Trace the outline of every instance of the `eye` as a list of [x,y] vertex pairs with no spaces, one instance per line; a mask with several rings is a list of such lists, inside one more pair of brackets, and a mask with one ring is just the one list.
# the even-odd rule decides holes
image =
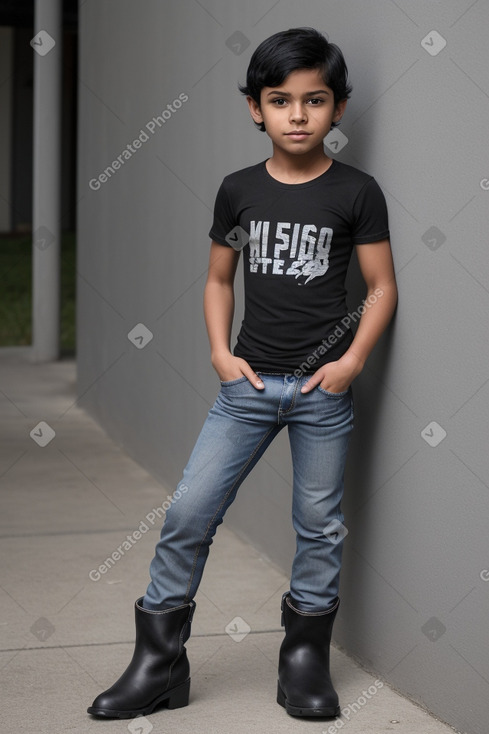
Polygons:
[[283,98],[276,98],[273,100],[273,104],[274,104],[277,106],[284,106],[284,105],[286,102],[287,101]]
[[311,98],[307,101],[314,106],[317,106],[321,104],[324,100],[320,98]]

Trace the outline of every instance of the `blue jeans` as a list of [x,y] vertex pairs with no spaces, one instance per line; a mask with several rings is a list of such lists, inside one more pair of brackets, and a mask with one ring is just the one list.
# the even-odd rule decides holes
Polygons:
[[307,611],[323,610],[332,603],[338,593],[343,539],[345,532],[340,504],[342,499],[344,470],[349,437],[353,424],[353,405],[351,388],[340,394],[329,393],[318,386],[306,395],[299,391],[308,379],[288,374],[258,373],[266,386],[258,391],[245,377],[221,383],[221,390],[205,422],[168,510],[150,569],[151,579],[142,606],[153,610],[170,608],[192,600],[198,588],[213,537],[227,510],[235,498],[238,488],[278,433],[287,425],[293,464],[293,490],[292,521],[298,539],[292,568],[290,590],[300,609]]

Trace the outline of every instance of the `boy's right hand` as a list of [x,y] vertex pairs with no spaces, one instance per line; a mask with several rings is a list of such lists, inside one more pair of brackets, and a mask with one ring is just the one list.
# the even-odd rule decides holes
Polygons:
[[264,388],[264,383],[251,367],[246,360],[235,356],[230,353],[226,355],[221,355],[212,359],[212,364],[219,377],[220,381],[231,381],[246,376],[247,378],[254,387],[260,390]]

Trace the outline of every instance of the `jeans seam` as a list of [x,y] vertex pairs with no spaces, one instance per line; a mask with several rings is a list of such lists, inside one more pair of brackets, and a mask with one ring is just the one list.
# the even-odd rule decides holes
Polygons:
[[275,430],[275,426],[272,426],[262,438],[256,446],[241,469],[239,473],[210,520],[208,524],[205,532],[194,554],[194,559],[188,584],[185,595],[185,603],[188,603],[190,590],[195,573],[196,567],[202,546],[216,517],[219,513],[250,463],[258,451],[270,434]]

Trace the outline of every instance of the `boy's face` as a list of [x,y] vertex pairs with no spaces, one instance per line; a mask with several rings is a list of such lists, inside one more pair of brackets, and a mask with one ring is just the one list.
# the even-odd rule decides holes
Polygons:
[[247,98],[253,120],[258,123],[264,122],[268,134],[275,146],[292,155],[302,155],[323,144],[323,139],[330,131],[332,123],[340,120],[346,106],[346,100],[339,102],[335,105],[333,91],[325,83],[319,70],[313,69],[299,69],[289,74],[278,87],[264,87],[261,91],[260,106],[251,97]]

